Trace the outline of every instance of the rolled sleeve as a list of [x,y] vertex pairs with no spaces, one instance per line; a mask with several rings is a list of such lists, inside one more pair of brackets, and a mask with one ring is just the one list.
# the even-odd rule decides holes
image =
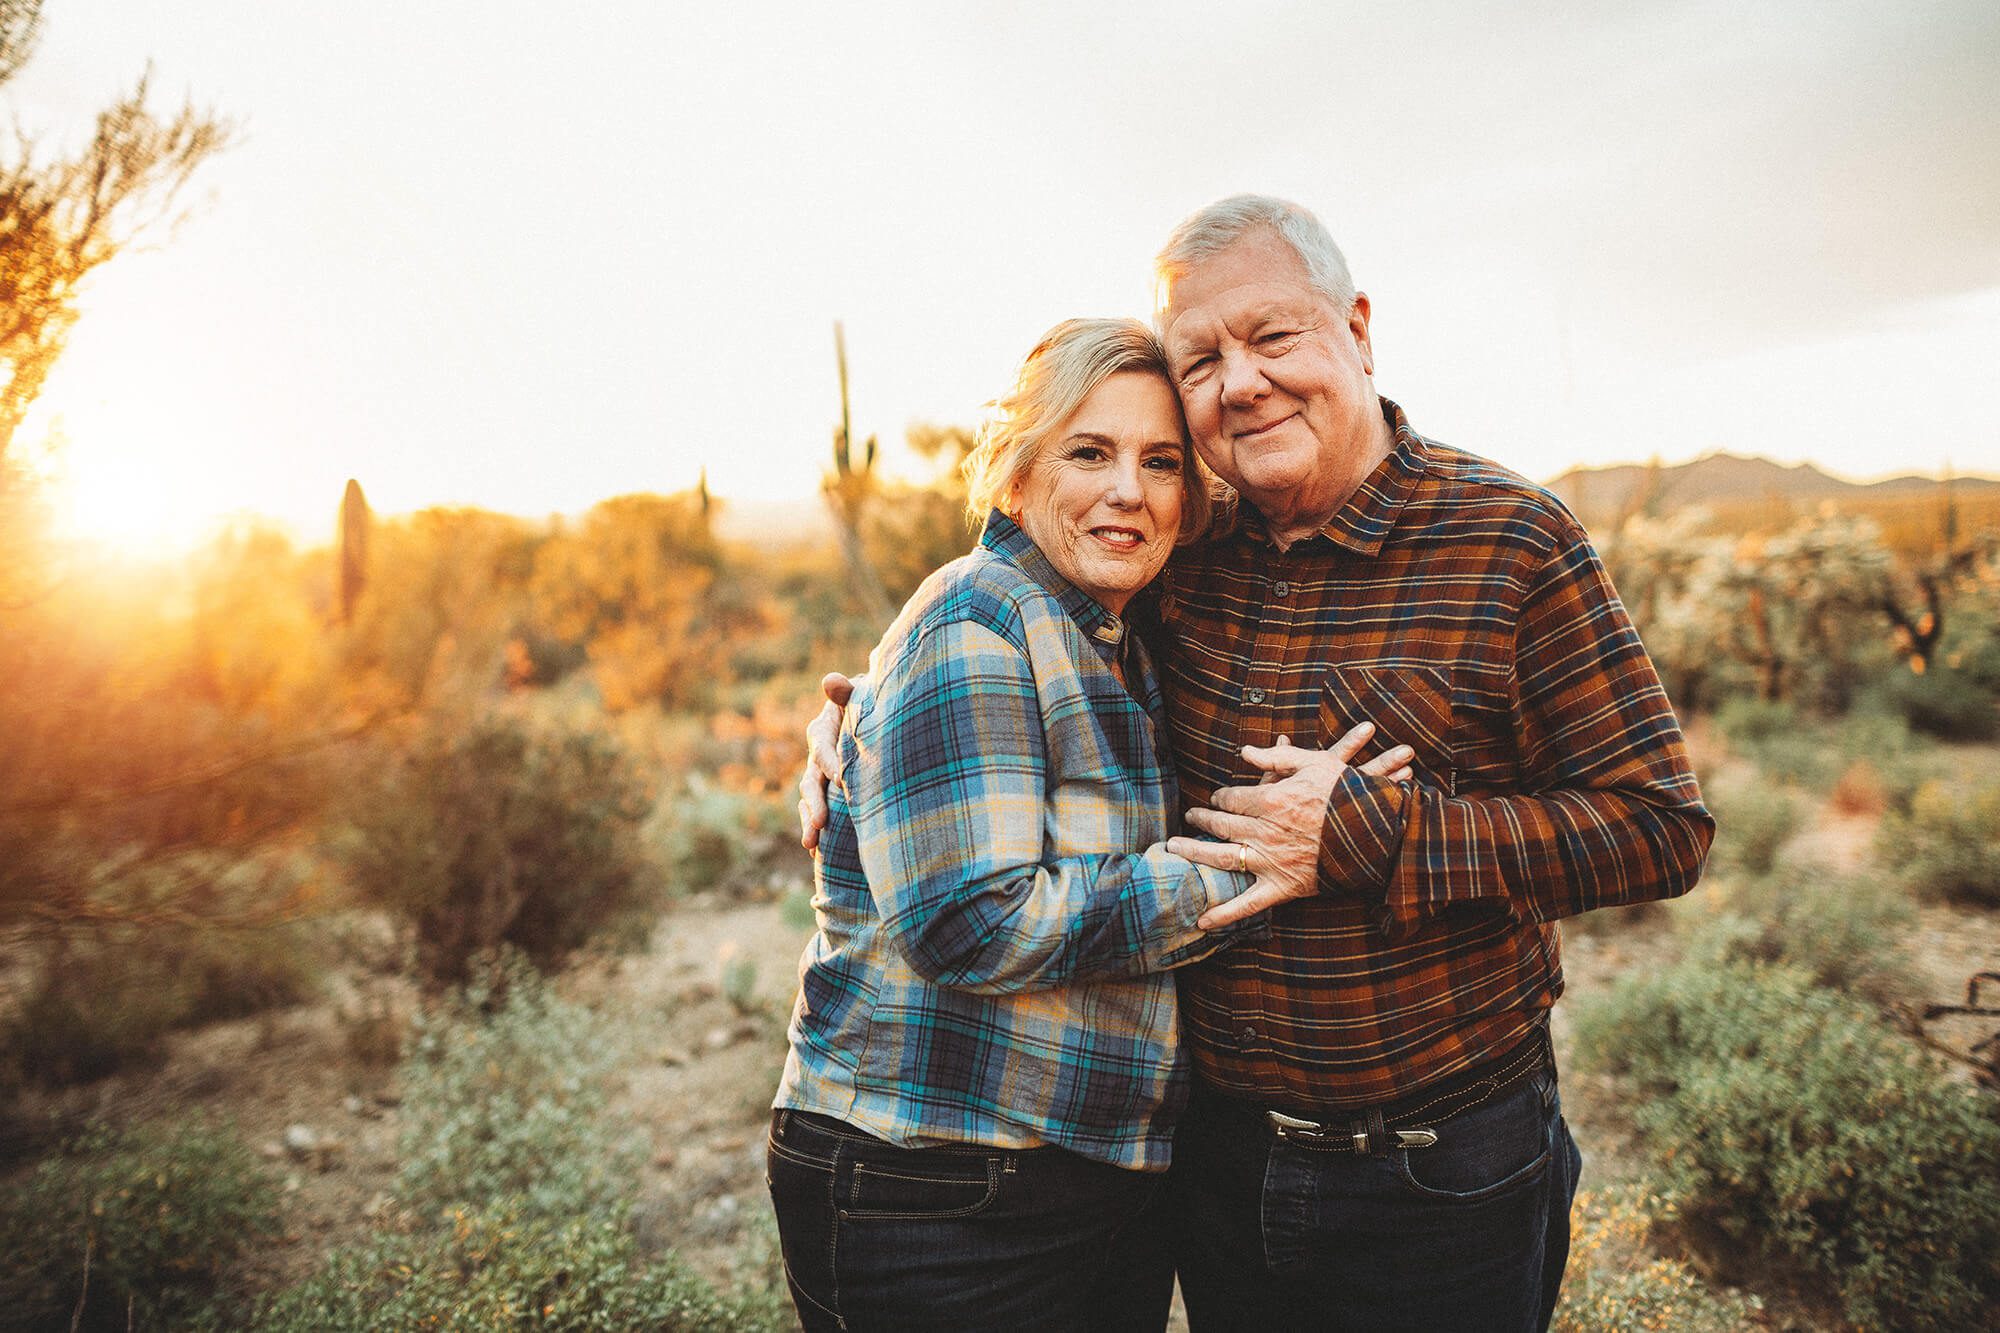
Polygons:
[[1321,856],[1323,887],[1381,904],[1390,922],[1414,921],[1456,902],[1498,901],[1523,921],[1547,922],[1598,908],[1677,896],[1699,878],[1713,832],[1668,698],[1588,539],[1571,524],[1527,589],[1515,637],[1515,729],[1523,762],[1523,794],[1455,795],[1424,784],[1394,784],[1348,770],[1329,799]]

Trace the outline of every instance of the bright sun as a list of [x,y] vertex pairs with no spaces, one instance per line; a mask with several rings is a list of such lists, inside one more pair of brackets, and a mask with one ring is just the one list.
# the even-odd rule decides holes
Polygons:
[[[56,535],[134,555],[165,556],[183,553],[199,543],[227,512],[216,507],[212,486],[205,488],[200,469],[192,465],[193,449],[172,447],[155,429],[150,435],[103,429],[108,423],[92,421],[86,434],[72,418],[53,424],[59,443],[51,453],[49,497]],[[118,445],[119,436],[146,441],[143,450]]]

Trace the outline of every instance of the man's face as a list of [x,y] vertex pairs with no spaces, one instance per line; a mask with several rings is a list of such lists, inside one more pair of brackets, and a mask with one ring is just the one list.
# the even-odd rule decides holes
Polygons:
[[1185,272],[1168,289],[1164,340],[1195,447],[1214,471],[1267,514],[1309,511],[1322,489],[1338,504],[1377,437],[1381,411],[1372,387],[1367,298],[1358,296],[1353,311],[1340,312],[1311,287],[1304,264],[1285,241],[1261,228]]

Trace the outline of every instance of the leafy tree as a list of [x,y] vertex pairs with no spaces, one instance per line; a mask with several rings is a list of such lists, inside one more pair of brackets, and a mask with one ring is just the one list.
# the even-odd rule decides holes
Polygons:
[[[77,301],[86,279],[100,266],[178,217],[178,197],[200,165],[229,143],[230,125],[189,102],[163,119],[148,107],[150,70],[127,95],[99,114],[91,140],[76,157],[47,157],[18,129],[10,146],[0,150],[0,458],[4,456],[60,354],[77,317]],[[24,30],[30,40],[40,6],[16,4],[0,10],[0,70],[16,68],[25,56]]]

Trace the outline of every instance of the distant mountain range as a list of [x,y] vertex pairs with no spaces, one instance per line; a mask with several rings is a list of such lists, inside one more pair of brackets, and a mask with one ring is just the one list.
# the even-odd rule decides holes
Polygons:
[[[1818,501],[1893,500],[1933,495],[1943,483],[1937,478],[1908,475],[1870,483],[1858,483],[1838,478],[1809,463],[1783,465],[1768,459],[1715,452],[1685,464],[1663,467],[1633,464],[1572,469],[1546,483],[1587,526],[1614,520],[1632,509],[1642,490],[1650,492],[1649,502],[1668,510],[1694,505],[1771,500],[1812,503]],[[1978,476],[1960,476],[1949,482],[1963,495],[2000,495],[2000,480]]]
[[[1811,464],[1784,465],[1768,459],[1717,452],[1680,465],[1657,467],[1635,464],[1569,469],[1546,484],[1588,525],[1611,522],[1630,511],[1641,487],[1651,488],[1654,504],[1668,510],[1701,504],[1775,500],[1800,502],[1904,499],[1932,494],[1941,484],[1939,479],[1910,475],[1869,483],[1852,482],[1832,475]],[[816,497],[774,501],[722,497],[716,514],[716,531],[726,539],[776,546],[817,545],[835,540],[832,519],[822,498]],[[1961,495],[2000,496],[2000,480],[1976,475],[1952,478]]]

